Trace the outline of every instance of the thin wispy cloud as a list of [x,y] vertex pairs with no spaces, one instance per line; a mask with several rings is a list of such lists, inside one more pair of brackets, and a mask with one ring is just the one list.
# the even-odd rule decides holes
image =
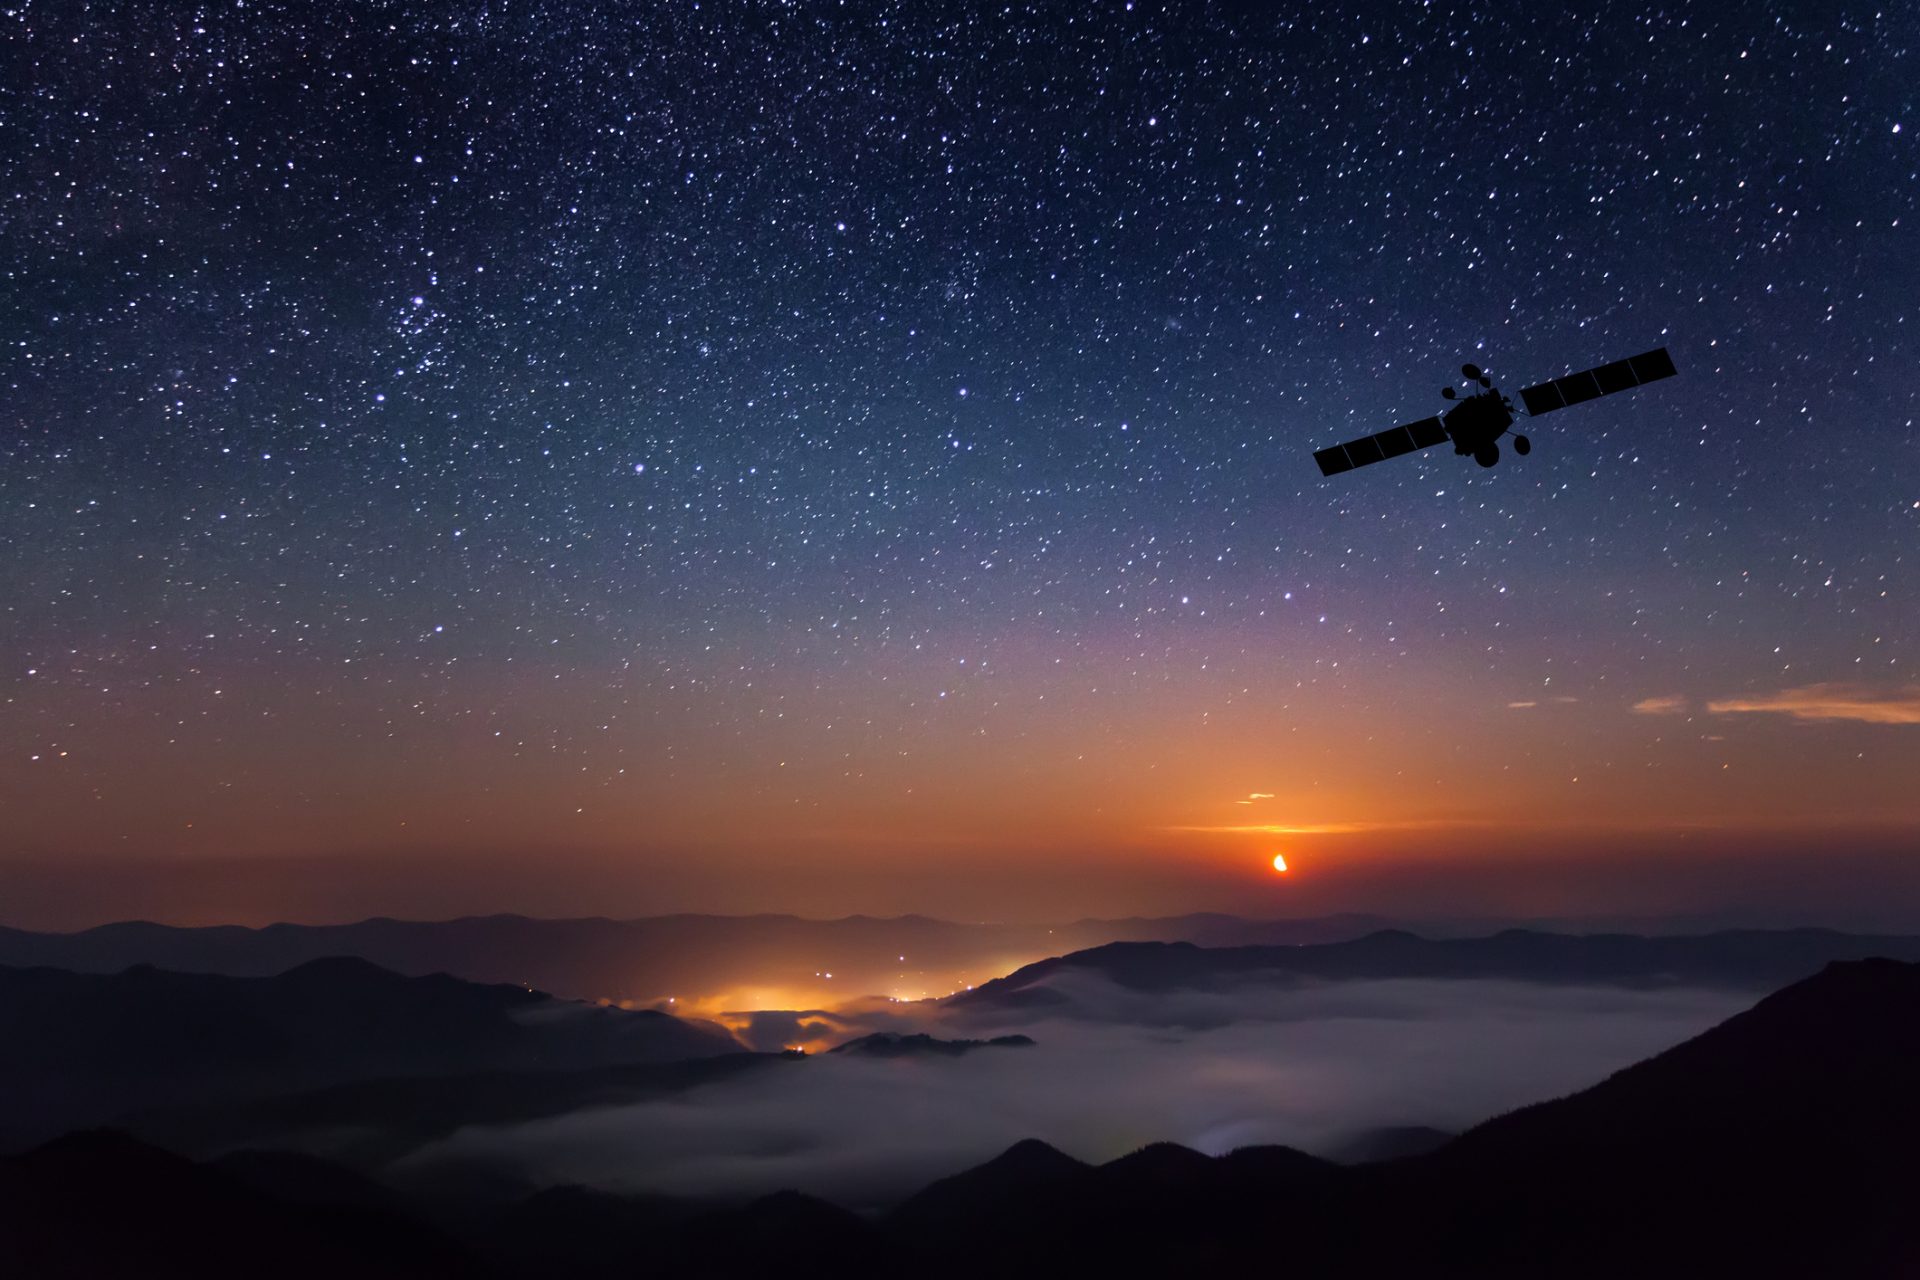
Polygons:
[[1666,695],[1646,698],[1634,703],[1631,709],[1634,713],[1644,715],[1673,715],[1684,714],[1689,708],[1688,700],[1682,695]]
[[1920,684],[1885,688],[1843,683],[1819,683],[1770,693],[1708,701],[1707,710],[1716,714],[1771,713],[1809,721],[1845,721],[1889,725],[1920,724]]
[[1470,824],[1452,819],[1426,819],[1391,821],[1357,821],[1308,824],[1178,825],[1161,828],[1166,831],[1189,833],[1288,835],[1338,835],[1388,831],[1436,829]]

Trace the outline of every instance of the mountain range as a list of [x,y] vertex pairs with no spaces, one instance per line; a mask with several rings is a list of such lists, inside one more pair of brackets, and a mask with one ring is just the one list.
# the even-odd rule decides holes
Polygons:
[[[1877,954],[1920,960],[1920,938],[1851,935],[1824,930],[1718,930],[1688,934],[1674,921],[1650,935],[1501,928],[1500,922],[1454,922],[1407,931],[1371,915],[1264,921],[1204,913],[1172,917],[1092,920],[1050,925],[961,924],[918,916],[814,920],[778,915],[546,920],[506,915],[433,922],[374,919],[349,924],[187,928],[135,921],[63,934],[0,928],[0,965],[112,974],[140,964],[181,972],[265,978],[317,959],[354,956],[410,977],[444,973],[472,981],[532,987],[564,997],[657,1007],[828,1009],[856,997],[938,998],[970,988],[990,1002],[1063,968],[1102,968],[1116,980],[1171,984],[1222,979],[1237,970],[1287,972],[1309,977],[1510,976],[1533,980],[1639,983],[1708,981],[1761,990],[1804,976],[1829,961]],[[1184,952],[1104,950],[1128,944],[1190,944]]]
[[962,924],[918,916],[813,920],[784,915],[743,916],[677,915],[625,920],[597,918],[546,920],[508,914],[433,922],[375,918],[351,924],[178,927],[133,920],[65,934],[0,928],[0,965],[56,967],[81,972],[115,973],[139,963],[182,972],[268,977],[315,959],[353,955],[407,976],[445,973],[479,982],[530,986],[569,997],[651,1005],[756,989],[796,993],[790,1008],[872,994],[939,996],[1008,972],[1027,961],[1120,940],[1180,940],[1206,945],[1289,944],[1351,938],[1382,929],[1388,922],[1373,917],[1343,916],[1297,921],[1249,921],[1226,915],[1198,914],[1160,919],[1092,920],[1053,925]]
[[1501,979],[1539,983],[1646,987],[1696,985],[1764,990],[1813,974],[1829,963],[1877,957],[1920,962],[1920,937],[1855,935],[1819,929],[1726,931],[1705,935],[1658,937],[1622,934],[1574,935],[1515,929],[1480,938],[1429,939],[1401,930],[1385,930],[1354,939],[1313,945],[1202,947],[1182,942],[1118,942],[1033,963],[945,1000],[948,1007],[985,1013],[999,1008],[1071,1012],[1072,994],[1061,989],[1061,980],[1090,975],[1130,990],[1224,989],[1247,981],[1298,980],[1344,981],[1410,978],[1461,980]]
[[1920,1100],[1911,1083],[1920,1053],[1920,965],[1876,959],[1834,963],[1698,1036],[1581,1092],[1494,1118],[1428,1153],[1345,1168],[1285,1148],[1253,1147],[1216,1157],[1161,1143],[1100,1166],[1088,1165],[1039,1142],[1023,1142],[984,1165],[927,1186],[875,1221],[790,1191],[735,1208],[556,1189],[465,1218],[441,1208],[397,1207],[380,1192],[304,1158],[251,1155],[200,1165],[118,1135],[79,1134],[0,1161],[0,1268],[11,1274],[312,1274],[419,1275],[550,1274],[563,1253],[568,1275],[729,1275],[886,1269],[928,1276],[1190,1273],[1213,1269],[1349,1276],[1911,1276],[1920,1273],[1920,1234],[1911,1207],[1920,1200]]

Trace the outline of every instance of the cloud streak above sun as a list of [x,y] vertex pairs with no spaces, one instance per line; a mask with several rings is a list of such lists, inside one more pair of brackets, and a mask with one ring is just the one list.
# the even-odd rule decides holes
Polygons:
[[[1420,819],[1403,821],[1350,821],[1296,824],[1262,823],[1209,825],[1205,824],[1177,825],[1160,828],[1165,831],[1184,833],[1278,835],[1293,836],[1362,834],[1383,831],[1432,829],[1460,825],[1455,820],[1433,820]],[[1275,800],[1276,794],[1255,791],[1233,801],[1236,806],[1253,806],[1258,802]]]
[[[1920,724],[1920,685],[1880,688],[1859,684],[1828,682],[1790,688],[1777,692],[1708,699],[1704,710],[1715,715],[1752,714],[1780,714],[1799,720],[1822,722],[1842,721],[1886,725]],[[1631,705],[1634,714],[1662,716],[1688,714],[1693,704],[1683,694],[1647,697]]]
[[1818,683],[1772,693],[1708,701],[1707,710],[1716,714],[1771,713],[1809,721],[1845,721],[1889,725],[1920,724],[1920,684],[1879,690],[1870,686],[1841,683]]
[[1161,828],[1166,831],[1188,833],[1288,835],[1342,835],[1389,831],[1429,830],[1475,824],[1453,819],[1419,819],[1395,821],[1356,821],[1309,824],[1268,824],[1178,825]]

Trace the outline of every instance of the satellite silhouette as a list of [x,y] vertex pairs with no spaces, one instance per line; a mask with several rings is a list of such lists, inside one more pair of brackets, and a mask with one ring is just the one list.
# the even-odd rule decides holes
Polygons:
[[[1461,367],[1471,392],[1461,399],[1452,387],[1442,388],[1443,398],[1460,401],[1443,415],[1426,418],[1384,432],[1316,451],[1314,457],[1325,477],[1452,440],[1455,454],[1472,456],[1482,467],[1492,467],[1500,460],[1499,439],[1511,433],[1515,452],[1523,456],[1531,452],[1528,437],[1511,431],[1515,419],[1513,403],[1471,362]],[[1519,392],[1526,416],[1532,417],[1676,375],[1677,370],[1665,347],[1544,382]]]

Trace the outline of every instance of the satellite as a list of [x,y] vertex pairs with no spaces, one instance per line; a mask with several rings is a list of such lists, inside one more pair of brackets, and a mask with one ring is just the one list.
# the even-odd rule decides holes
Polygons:
[[[1523,456],[1531,452],[1528,437],[1511,431],[1515,420],[1513,402],[1501,393],[1475,364],[1468,363],[1460,368],[1470,392],[1462,399],[1452,387],[1442,388],[1442,397],[1459,402],[1442,415],[1430,417],[1369,436],[1314,452],[1324,477],[1452,441],[1455,454],[1472,456],[1482,467],[1493,467],[1501,457],[1497,441],[1511,433],[1515,452]],[[1527,416],[1532,417],[1676,375],[1677,370],[1665,347],[1529,387],[1519,393]]]

